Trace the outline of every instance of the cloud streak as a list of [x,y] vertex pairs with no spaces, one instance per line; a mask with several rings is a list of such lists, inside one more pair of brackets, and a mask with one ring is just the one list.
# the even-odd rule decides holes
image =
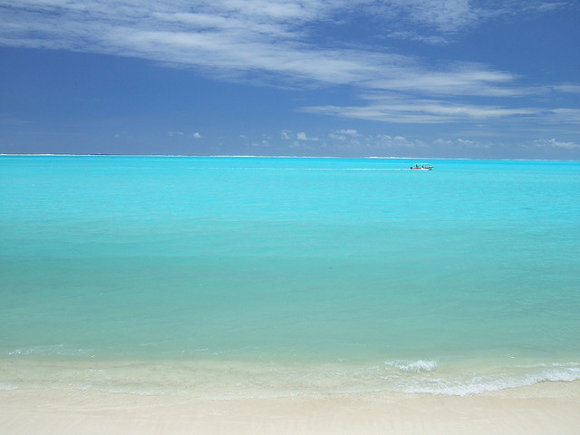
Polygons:
[[579,149],[580,145],[576,144],[575,142],[567,141],[560,141],[554,138],[549,139],[539,139],[534,141],[534,146],[541,148],[556,148],[568,150]]
[[532,108],[506,108],[498,106],[453,103],[444,100],[430,99],[404,98],[393,96],[380,96],[374,95],[365,97],[367,104],[358,106],[343,106],[331,105],[302,107],[301,111],[309,113],[322,114],[347,118],[406,124],[412,123],[423,124],[451,123],[471,121],[480,121],[494,119],[532,117],[548,113],[556,115],[554,111],[550,112],[544,109]]
[[424,92],[437,94],[512,95],[522,92],[508,86],[515,80],[511,74],[474,64],[458,64],[439,71],[430,69],[411,57],[370,48],[352,48],[350,41],[337,40],[325,45],[313,43],[315,24],[326,22],[339,24],[337,16],[348,17],[355,9],[364,14],[377,14],[391,24],[403,16],[412,22],[428,26],[443,34],[455,31],[477,22],[484,15],[480,9],[473,8],[467,0],[391,0],[383,2],[368,0],[299,1],[263,0],[169,1],[136,1],[22,0],[17,3],[0,0],[0,15],[5,26],[0,31],[0,45],[60,49],[137,57],[179,66],[208,70],[228,78],[262,75],[279,82],[290,81],[319,85],[351,85],[366,88]]
[[[349,86],[361,93],[367,104],[355,106],[322,105],[302,108],[304,112],[387,122],[414,123],[438,123],[540,115],[542,109],[463,104],[458,99],[470,96],[492,98],[519,97],[539,93],[538,89],[518,85],[518,76],[477,63],[452,62],[443,67],[430,67],[414,57],[388,52],[378,45],[354,46],[350,40],[336,39],[323,43],[317,42],[316,25],[324,24],[340,27],[351,15],[374,16],[391,26],[393,36],[432,43],[445,41],[451,36],[495,17],[513,14],[525,6],[529,12],[543,11],[566,6],[554,1],[524,1],[490,2],[459,0],[230,0],[200,1],[170,0],[160,1],[142,0],[98,1],[64,0],[21,0],[17,2],[0,0],[0,45],[67,50],[142,58],[181,68],[191,68],[225,80],[252,81],[284,86],[292,85],[304,87]],[[571,120],[578,115],[574,109],[561,108],[548,113],[555,118]],[[578,92],[579,84],[567,83],[553,88],[561,92]],[[396,97],[384,98],[386,91]],[[369,97],[375,91],[379,97]]]

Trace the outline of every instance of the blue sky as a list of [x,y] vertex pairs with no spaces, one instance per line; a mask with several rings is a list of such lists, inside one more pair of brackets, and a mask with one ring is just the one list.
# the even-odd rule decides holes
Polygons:
[[83,153],[233,155],[371,156],[580,159],[580,2],[560,0],[380,0],[216,0],[212,1],[152,0],[9,0],[0,0],[0,153]]

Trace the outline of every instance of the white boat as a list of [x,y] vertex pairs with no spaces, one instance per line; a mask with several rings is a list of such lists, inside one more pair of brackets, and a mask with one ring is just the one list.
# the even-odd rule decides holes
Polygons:
[[414,165],[416,166],[411,166],[410,169],[413,170],[432,170],[434,166],[428,163],[426,163],[418,164],[420,163],[416,164]]

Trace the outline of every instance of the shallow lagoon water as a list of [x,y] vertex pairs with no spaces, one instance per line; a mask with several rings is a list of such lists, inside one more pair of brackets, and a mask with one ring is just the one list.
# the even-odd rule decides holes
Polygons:
[[[284,392],[394,389],[400,391],[463,394],[553,380],[580,379],[580,275],[576,269],[580,251],[580,167],[574,162],[436,160],[434,171],[409,171],[412,161],[396,159],[348,159],[20,156],[0,158],[0,246],[0,354],[5,368],[0,384],[8,388],[47,382],[52,385],[120,387],[130,371],[143,382],[132,382],[134,389],[144,391],[166,388],[231,392],[231,384],[248,391]],[[96,365],[106,382],[94,378]],[[206,388],[195,381],[206,378]]]

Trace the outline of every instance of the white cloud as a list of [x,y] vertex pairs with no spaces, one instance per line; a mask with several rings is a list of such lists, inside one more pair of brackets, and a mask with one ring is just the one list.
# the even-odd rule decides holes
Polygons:
[[[354,49],[350,40],[336,40],[324,46],[314,44],[311,37],[319,22],[347,21],[351,10],[356,9],[359,13],[376,14],[386,22],[393,24],[404,22],[426,24],[444,33],[476,23],[484,14],[467,0],[388,0],[381,2],[370,0],[226,0],[202,1],[168,0],[162,1],[142,0],[99,1],[63,0],[0,0],[0,19],[4,24],[0,29],[0,45],[61,49],[137,57],[182,67],[198,68],[228,78],[242,79],[249,73],[253,76],[265,75],[278,81],[298,81],[321,85],[347,84],[359,87],[446,94],[495,95],[511,95],[522,91],[508,87],[515,80],[511,74],[492,70],[482,65],[457,65],[441,71],[428,68],[407,56],[385,53],[383,49]],[[412,30],[400,30],[399,36],[414,33],[416,38],[425,38]]]
[[580,109],[562,108],[557,108],[550,110],[546,119],[547,121],[559,123],[565,123],[580,124]]
[[339,132],[337,133],[348,136],[358,136],[358,131],[355,129],[342,129],[337,131]]
[[372,7],[382,15],[390,17],[390,25],[391,31],[386,36],[396,39],[405,39],[422,42],[429,44],[445,44],[450,42],[458,32],[467,31],[481,25],[490,20],[508,16],[543,13],[570,6],[570,2],[562,1],[528,0],[385,0],[381,2],[374,2]]
[[539,139],[534,141],[534,145],[541,148],[554,148],[565,149],[570,150],[580,148],[580,145],[573,142],[569,142],[559,141],[554,138],[549,139]]
[[336,149],[341,149],[375,151],[390,148],[396,148],[400,149],[407,148],[414,148],[425,147],[426,145],[423,141],[417,138],[408,138],[402,135],[390,134],[369,134],[353,129],[342,129],[330,132],[327,136],[330,140],[328,144]]
[[440,146],[446,148],[465,149],[469,149],[488,148],[492,145],[489,143],[482,143],[481,141],[470,139],[461,138],[447,139],[439,138],[433,141],[433,145]]
[[291,140],[291,135],[290,131],[286,130],[283,130],[281,133],[281,138],[285,140]]
[[368,104],[359,106],[339,106],[333,105],[304,107],[300,110],[310,113],[324,114],[346,118],[370,120],[392,123],[422,123],[426,124],[469,121],[474,120],[496,119],[510,117],[536,116],[542,113],[542,109],[528,108],[504,108],[506,107],[462,104],[439,100],[433,100],[391,97],[374,95],[366,97]]
[[288,130],[283,130],[281,133],[281,138],[286,141],[293,141],[297,146],[301,142],[313,142],[320,141],[318,137],[309,136],[304,132],[293,133],[292,131]]
[[398,135],[394,136],[383,134],[385,135],[377,135],[372,139],[376,146],[384,148],[411,148],[424,147],[427,145],[420,140],[416,139],[409,139],[403,136]]
[[416,32],[412,31],[395,31],[388,33],[387,37],[394,39],[398,39],[416,41],[422,42],[434,45],[441,45],[449,43],[449,41],[446,37],[442,36],[434,35],[421,35]]
[[[182,137],[186,135],[186,133],[182,131],[169,131],[168,134],[168,136],[173,137]],[[190,136],[196,139],[200,139],[201,138],[201,134],[199,132],[195,132]]]
[[[391,36],[431,43],[445,43],[458,32],[466,31],[492,18],[520,13],[537,13],[567,6],[568,2],[515,0],[496,1],[442,0],[241,0],[97,0],[0,0],[0,45],[8,46],[59,49],[142,58],[181,68],[191,68],[221,79],[262,81],[277,85],[326,86],[347,85],[366,93],[365,104],[348,106],[326,105],[302,108],[304,112],[327,114],[348,118],[407,123],[439,123],[541,115],[559,122],[580,122],[580,110],[567,108],[547,110],[494,105],[463,104],[456,99],[467,96],[496,97],[518,97],[539,93],[540,89],[518,86],[518,75],[476,63],[450,63],[445,66],[428,66],[417,58],[386,51],[383,44],[358,46],[351,39],[330,35],[324,44],[316,42],[318,24],[339,26],[349,21],[352,11],[380,19]],[[553,87],[556,91],[579,93],[580,85],[561,84]],[[301,142],[318,140],[301,132],[291,138]],[[349,134],[342,132],[333,132],[336,140]],[[387,90],[398,98],[386,99],[383,94]],[[282,132],[282,139],[290,141],[291,133]],[[377,96],[368,96],[373,91],[382,92]]]
[[262,139],[262,140],[256,142],[252,142],[251,145],[252,147],[263,148],[267,148],[271,146],[270,142],[266,139]]
[[553,86],[553,89],[559,92],[568,93],[580,93],[580,85],[566,83],[568,84],[564,84],[558,85]]
[[317,141],[320,139],[317,137],[310,137],[304,132],[300,132],[296,134],[296,138],[297,140],[305,142],[306,141]]
[[370,81],[367,86],[371,88],[395,91],[401,91],[419,94],[425,94],[455,96],[462,95],[476,95],[501,97],[525,95],[536,91],[529,88],[519,87],[509,87],[503,86],[515,81],[516,77],[512,74],[505,72],[489,70],[485,66],[477,64],[457,63],[443,71],[433,72],[420,67],[410,68],[405,72],[392,70],[392,74],[383,74],[382,79]]
[[334,140],[343,141],[347,140],[347,138],[346,136],[334,133],[329,133],[328,136],[329,138]]
[[335,140],[341,141],[345,141],[348,139],[357,138],[355,137],[361,136],[360,135],[356,129],[342,129],[329,133],[328,136],[329,138]]
[[480,10],[472,7],[469,0],[387,0],[380,6],[375,6],[384,13],[388,13],[395,19],[399,21],[403,21],[407,20],[424,25],[430,26],[442,32],[452,32],[467,26],[475,24],[480,18]]

